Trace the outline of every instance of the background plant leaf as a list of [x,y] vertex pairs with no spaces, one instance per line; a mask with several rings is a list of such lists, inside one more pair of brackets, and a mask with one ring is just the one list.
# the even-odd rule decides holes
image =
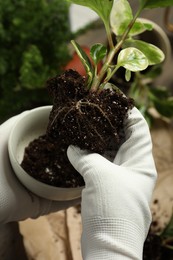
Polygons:
[[[31,89],[35,89],[35,85],[39,87],[37,88],[42,88],[42,82],[44,82],[46,75],[47,77],[48,71],[48,66],[43,65],[43,58],[40,51],[37,46],[33,45],[29,45],[27,50],[23,53],[22,58],[22,64],[20,68],[20,74],[19,78],[23,88]],[[40,75],[38,78],[38,74]]]
[[113,0],[68,0],[69,2],[80,5],[88,7],[97,13],[99,16],[103,21],[106,25],[108,23],[110,14],[112,8],[113,2]]
[[45,83],[47,79],[61,73],[63,69],[71,57],[67,42],[70,42],[72,36],[69,24],[69,3],[64,0],[41,1],[29,0],[22,0],[18,1],[10,0],[0,1],[0,72],[0,122],[2,122],[14,115],[26,110],[43,105],[50,104],[52,103],[45,87]]
[[164,100],[162,100],[158,98],[154,98],[153,101],[155,107],[160,114],[166,117],[170,117],[169,118],[173,117],[173,98],[169,98]]
[[165,99],[169,98],[170,96],[170,91],[168,90],[169,89],[163,86],[159,86],[161,87],[154,87],[150,88],[150,91],[153,95],[162,100]]
[[173,1],[171,0],[139,0],[140,2],[140,6],[143,8],[153,8],[164,7],[173,6]]
[[161,76],[162,70],[163,72],[163,68],[162,64],[156,64],[158,65],[150,66],[150,69],[146,71],[145,72],[145,76],[144,74],[145,78],[147,78],[154,79],[158,77],[160,74]]

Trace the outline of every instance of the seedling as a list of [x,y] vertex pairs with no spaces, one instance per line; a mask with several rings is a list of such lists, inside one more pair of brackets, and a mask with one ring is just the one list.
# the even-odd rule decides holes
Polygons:
[[[145,70],[150,65],[161,63],[164,59],[164,54],[158,47],[140,40],[136,40],[134,37],[146,30],[152,30],[152,24],[144,22],[139,18],[138,18],[144,8],[157,7],[171,4],[171,1],[162,2],[160,1],[140,1],[139,8],[136,14],[134,16],[128,0],[94,0],[96,1],[90,0],[86,1],[82,0],[68,0],[71,2],[77,4],[86,6],[95,11],[103,21],[105,28],[109,45],[109,48],[99,43],[97,43],[91,47],[90,54],[93,60],[92,64],[79,45],[73,39],[72,43],[82,62],[86,70],[88,78],[87,84],[87,88],[95,91],[100,88],[104,88],[105,86],[120,67],[124,67],[126,70],[125,74],[126,80],[130,80],[131,72],[135,72]],[[97,71],[97,65],[101,60],[104,60],[104,64],[99,74]],[[112,61],[117,55],[117,63],[113,65]],[[116,37],[116,44],[114,44],[114,37]]]
[[[155,88],[150,88],[149,84],[144,83],[145,76],[155,77],[151,70],[151,66],[162,63],[164,61],[165,57],[164,53],[157,46],[138,39],[140,34],[147,30],[152,31],[152,23],[145,22],[139,17],[142,11],[147,8],[153,8],[164,7],[173,5],[173,1],[171,0],[166,1],[148,0],[139,0],[139,6],[136,14],[133,14],[129,1],[125,0],[93,0],[69,0],[70,2],[88,7],[97,13],[103,22],[107,37],[108,47],[100,43],[97,43],[92,46],[90,50],[90,55],[93,61],[92,63],[78,43],[73,40],[71,41],[84,66],[87,74],[86,88],[92,91],[99,91],[109,86],[114,88],[116,87],[108,82],[121,66],[125,68],[125,77],[126,81],[130,81],[132,73],[135,73],[135,80],[130,91],[131,98],[132,97],[139,102],[135,103],[148,120],[149,118],[147,112],[148,108],[153,105],[162,116],[173,117],[173,99],[165,88],[161,87]],[[101,70],[98,73],[97,66],[100,61],[103,61],[103,65]],[[144,75],[140,72],[146,70],[149,65],[151,73]]]

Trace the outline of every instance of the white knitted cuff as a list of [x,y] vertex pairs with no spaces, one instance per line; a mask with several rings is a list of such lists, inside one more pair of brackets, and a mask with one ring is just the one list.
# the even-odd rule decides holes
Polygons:
[[91,220],[83,222],[82,246],[83,260],[113,260],[117,259],[118,260],[142,260],[143,246],[145,239],[145,232],[139,228],[136,224],[124,219],[102,219],[96,218]]

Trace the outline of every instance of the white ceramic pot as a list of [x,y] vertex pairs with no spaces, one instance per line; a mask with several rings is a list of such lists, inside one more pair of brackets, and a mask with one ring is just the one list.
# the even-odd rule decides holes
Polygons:
[[71,188],[64,188],[52,186],[41,182],[30,176],[20,165],[23,159],[25,147],[32,141],[37,138],[41,135],[45,134],[48,122],[49,114],[51,110],[52,106],[46,106],[37,108],[31,110],[21,116],[14,126],[11,132],[9,139],[8,147],[10,160],[12,167],[16,175],[22,184],[29,190],[39,196],[47,199],[61,201],[71,200],[80,197],[83,187]]

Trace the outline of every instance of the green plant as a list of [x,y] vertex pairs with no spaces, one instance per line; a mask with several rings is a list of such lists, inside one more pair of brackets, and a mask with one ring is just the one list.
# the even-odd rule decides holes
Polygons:
[[13,114],[24,110],[25,109],[49,102],[47,95],[47,91],[44,89],[45,81],[50,77],[61,72],[62,67],[69,60],[69,56],[67,44],[71,37],[68,16],[69,4],[65,1],[51,0],[20,0],[16,1],[12,0],[7,0],[3,1],[0,1],[0,101],[1,121]]
[[[135,73],[135,78],[130,93],[136,102],[136,104],[141,111],[149,121],[149,117],[148,108],[153,105],[162,115],[171,117],[173,114],[173,98],[169,95],[168,91],[161,87],[155,88],[146,83],[147,81],[143,78],[152,77],[156,75],[153,71],[157,68],[150,69],[148,73],[142,75],[141,71],[146,71],[147,67],[151,68],[153,65],[162,63],[164,59],[164,53],[156,46],[140,40],[136,40],[136,36],[147,30],[152,30],[152,24],[144,22],[139,18],[142,11],[147,8],[153,8],[164,7],[173,5],[172,0],[163,1],[153,0],[139,0],[139,8],[134,16],[128,0],[123,0],[86,0],[88,1],[80,0],[69,0],[70,2],[88,7],[97,13],[102,20],[104,24],[109,45],[108,48],[99,43],[96,44],[91,47],[90,54],[93,60],[92,64],[82,49],[73,39],[72,43],[82,62],[86,70],[88,77],[86,88],[90,89],[92,91],[99,91],[110,85],[109,81],[121,66],[125,69],[125,78],[128,82],[131,78],[132,72]],[[97,65],[101,60],[103,60],[103,66],[100,72],[97,71]],[[114,37],[116,37],[116,43],[114,43]],[[116,64],[113,63],[116,59]]]

